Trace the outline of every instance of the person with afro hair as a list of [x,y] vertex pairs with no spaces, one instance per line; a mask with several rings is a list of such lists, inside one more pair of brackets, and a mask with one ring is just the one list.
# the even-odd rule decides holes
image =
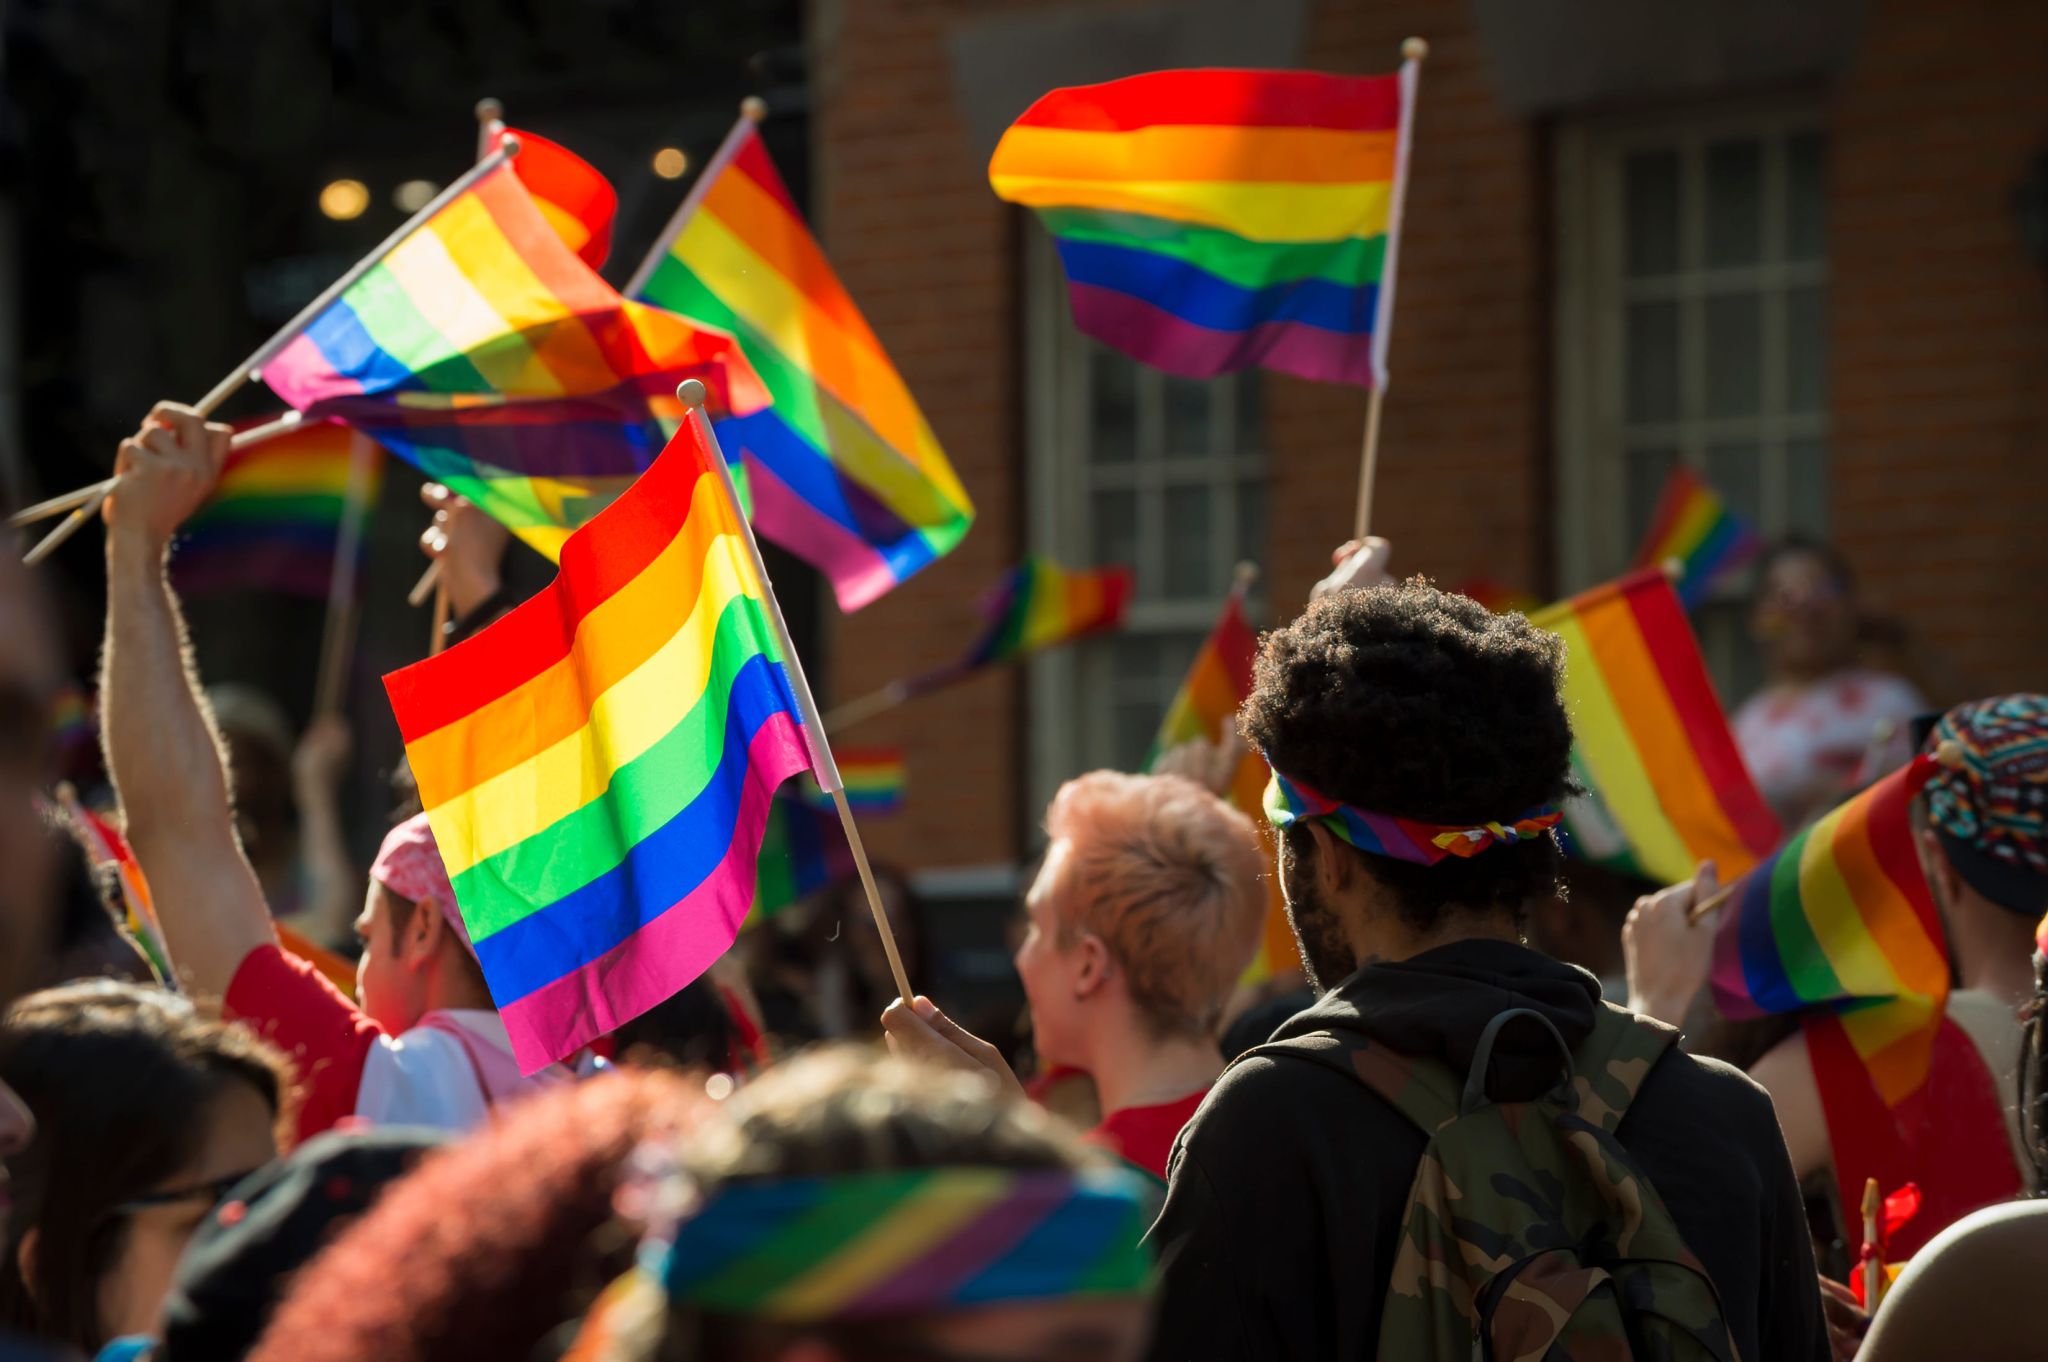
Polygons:
[[[1417,580],[1330,591],[1264,641],[1239,728],[1275,771],[1266,811],[1280,831],[1278,874],[1303,964],[1321,998],[1226,1070],[1180,1135],[1170,1159],[1168,1197],[1149,1238],[1163,1264],[1156,1362],[1218,1357],[1316,1359],[1409,1355],[1380,1333],[1407,1204],[1429,1137],[1349,1067],[1327,1057],[1379,1051],[1478,1083],[1492,1103],[1524,1103],[1556,1088],[1568,1074],[1560,1051],[1639,1025],[1603,1002],[1594,976],[1522,944],[1526,916],[1559,894],[1558,806],[1574,793],[1571,726],[1558,690],[1566,655],[1558,637]],[[1726,1330],[1741,1357],[1825,1359],[1829,1349],[1799,1193],[1768,1097],[1738,1070],[1666,1047],[1650,1066],[1616,1133],[1716,1288]],[[1484,1239],[1485,1227],[1462,1226],[1460,1240]]]

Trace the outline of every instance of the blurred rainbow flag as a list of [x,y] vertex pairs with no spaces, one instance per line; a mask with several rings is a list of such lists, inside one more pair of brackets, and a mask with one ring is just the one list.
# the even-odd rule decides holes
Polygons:
[[990,183],[999,198],[1032,207],[1054,238],[1068,279],[1073,318],[1081,331],[1154,367],[1196,379],[1257,366],[1324,381],[1382,387],[1418,65],[1409,60],[1395,76],[1350,77],[1303,71],[1183,70],[1153,72],[1097,85],[1057,89],[1041,97],[1006,131],[989,164]]
[[68,783],[57,788],[58,801],[93,866],[110,871],[119,887],[127,932],[147,961],[158,981],[175,990],[178,986],[153,905],[147,882],[120,832],[113,825],[84,806]]
[[1706,599],[1721,575],[1738,569],[1758,552],[1763,543],[1750,525],[1735,515],[1718,494],[1687,466],[1677,465],[1669,475],[1633,567],[1641,570],[1676,560],[1684,569],[1675,586],[1679,597],[1688,611]]
[[311,418],[345,420],[475,503],[548,558],[557,558],[567,537],[649,467],[681,412],[674,390],[686,377],[703,380],[721,410],[754,411],[767,397],[732,337],[621,297],[564,244],[509,165],[500,163],[399,240],[261,370],[264,382]]
[[1713,859],[1724,879],[1743,874],[1778,847],[1782,830],[1757,790],[1735,744],[1684,611],[1661,569],[1622,578],[1530,615],[1530,623],[1560,636],[1568,649],[1562,691],[1574,732],[1573,768],[1591,795],[1568,802],[1565,823],[1574,854],[1637,876],[1673,883],[1692,877],[1700,860]]
[[749,927],[857,871],[852,852],[829,800],[822,809],[812,797],[792,790],[778,793],[770,808],[757,861],[757,879],[753,907],[744,925]]
[[983,602],[987,628],[958,666],[963,672],[1014,659],[1091,634],[1120,628],[1132,593],[1133,577],[1129,568],[1117,567],[1080,571],[1066,569],[1046,558],[1032,555],[1011,570]]
[[679,211],[680,229],[651,256],[627,291],[688,318],[733,334],[768,388],[773,405],[724,417],[715,428],[731,459],[744,470],[751,519],[760,533],[813,564],[831,579],[841,608],[851,612],[872,601],[952,549],[972,525],[974,507],[896,368],[842,285],[782,182],[751,118],[742,117]]
[[[900,749],[846,748],[834,751],[850,810],[872,816],[886,816],[900,812],[906,797],[907,767]],[[817,789],[814,781],[805,778],[802,783],[810,800],[829,809],[833,806],[830,797]]]
[[1477,577],[1468,579],[1451,589],[1455,594],[1465,595],[1495,614],[1518,613],[1527,614],[1539,608],[1542,603],[1539,598],[1507,587],[1491,577]]
[[594,270],[601,268],[609,254],[618,201],[615,189],[599,171],[567,148],[535,133],[498,126],[489,141],[494,149],[508,137],[517,138],[520,148],[511,165],[542,216],[564,244]]
[[[381,484],[384,452],[372,441],[338,422],[313,420],[270,440],[230,451],[216,490],[183,526],[172,560],[173,581],[182,595],[195,595],[228,590],[266,590],[318,599],[328,596],[349,504],[349,480],[355,442],[364,441],[367,467],[358,507],[374,506]],[[241,430],[272,422],[273,416],[237,424]]]

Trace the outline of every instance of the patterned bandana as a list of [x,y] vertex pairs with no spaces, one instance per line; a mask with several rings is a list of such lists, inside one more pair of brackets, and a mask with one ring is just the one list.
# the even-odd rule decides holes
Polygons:
[[1928,817],[1957,871],[1980,893],[2010,909],[2032,916],[2048,904],[2048,694],[2014,694],[1976,701],[1948,710],[1929,734],[1923,749],[1932,752],[1945,740],[1954,742],[1963,756],[1960,768],[1939,770],[1924,789]]
[[1281,829],[1305,818],[1319,821],[1347,843],[1366,853],[1431,866],[1450,856],[1468,858],[1489,847],[1547,835],[1561,820],[1561,811],[1545,808],[1532,809],[1506,824],[1493,822],[1472,826],[1439,825],[1369,812],[1326,797],[1274,770],[1264,796],[1264,809],[1273,826]]
[[430,898],[472,956],[476,951],[459,911],[455,895],[425,813],[420,812],[389,830],[370,869],[370,877],[394,894],[416,904]]

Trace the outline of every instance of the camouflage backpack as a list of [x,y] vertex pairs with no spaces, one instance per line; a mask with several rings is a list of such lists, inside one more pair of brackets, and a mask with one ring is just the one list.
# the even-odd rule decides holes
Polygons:
[[[1671,1028],[1603,1004],[1593,1032],[1574,1056],[1546,1017],[1527,1008],[1503,1011],[1482,1032],[1470,1075],[1459,1076],[1440,1064],[1413,1060],[1357,1034],[1316,1033],[1262,1046],[1250,1053],[1305,1058],[1348,1073],[1391,1104],[1430,1137],[1411,1189],[1382,1316],[1378,1355],[1386,1362],[1574,1359],[1578,1362],[1738,1360],[1714,1287],[1702,1264],[1688,1251],[1660,1197],[1614,1134],[1650,1068],[1677,1037]],[[1560,1085],[1534,1101],[1496,1104],[1485,1095],[1485,1079],[1496,1038],[1508,1025],[1541,1026],[1557,1042]]]

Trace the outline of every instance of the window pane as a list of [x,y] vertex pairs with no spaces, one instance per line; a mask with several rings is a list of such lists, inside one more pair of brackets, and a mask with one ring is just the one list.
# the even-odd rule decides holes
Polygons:
[[1794,412],[1814,412],[1823,410],[1826,403],[1826,342],[1825,291],[1818,287],[1789,289],[1785,296],[1787,351],[1787,408]]
[[1263,385],[1257,373],[1243,373],[1234,380],[1235,410],[1235,446],[1231,452],[1240,456],[1262,452],[1267,447],[1264,424]]
[[1099,490],[1092,496],[1092,523],[1091,566],[1126,564],[1139,568],[1141,593],[1145,587],[1143,565],[1138,562],[1138,508],[1137,493],[1127,490]]
[[1817,536],[1825,535],[1828,521],[1827,456],[1825,440],[1815,437],[1788,440],[1786,448],[1787,530]]
[[1762,456],[1758,444],[1754,440],[1717,443],[1709,446],[1706,452],[1705,479],[1721,495],[1735,513],[1753,524],[1760,522],[1762,503]]
[[1630,450],[1625,457],[1625,489],[1626,511],[1631,532],[1631,555],[1650,524],[1663,488],[1671,470],[1679,461],[1676,448],[1660,447]]
[[1162,378],[1165,418],[1165,458],[1206,458],[1210,453],[1212,423],[1210,417],[1212,384],[1163,374]]
[[1679,159],[1676,151],[1653,151],[1629,155],[1623,167],[1626,271],[1632,277],[1673,273],[1679,266]]
[[1760,260],[1762,231],[1761,144],[1755,140],[1714,143],[1706,151],[1706,263],[1711,267],[1750,265]]
[[1108,464],[1129,463],[1135,458],[1137,446],[1137,409],[1135,388],[1136,366],[1129,358],[1098,344],[1089,345],[1091,378],[1090,447],[1094,462]]
[[1247,479],[1239,483],[1236,500],[1236,536],[1233,561],[1228,566],[1234,570],[1237,563],[1248,561],[1262,566],[1266,556],[1267,533],[1265,488],[1263,479]]
[[1626,419],[1632,422],[1670,421],[1679,415],[1679,308],[1675,302],[1644,302],[1628,306],[1624,356],[1627,375]]
[[1170,598],[1202,598],[1216,592],[1218,573],[1213,570],[1211,518],[1212,494],[1207,485],[1169,487],[1165,494],[1165,594]]
[[1797,261],[1819,260],[1825,256],[1825,169],[1823,137],[1817,133],[1801,133],[1790,138],[1787,145],[1787,194],[1788,258]]
[[1758,414],[1761,404],[1761,308],[1758,294],[1732,294],[1708,297],[1705,304],[1706,414],[1710,417],[1744,416]]

